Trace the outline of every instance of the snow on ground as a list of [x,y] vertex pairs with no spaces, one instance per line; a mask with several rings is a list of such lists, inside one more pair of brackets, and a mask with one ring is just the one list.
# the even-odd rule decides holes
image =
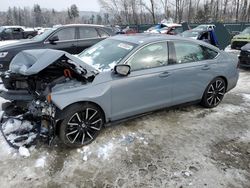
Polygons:
[[228,93],[221,104],[213,109],[206,109],[197,105],[159,111],[146,116],[115,125],[104,129],[95,141],[89,145],[78,149],[63,148],[58,140],[50,147],[40,142],[35,148],[29,148],[29,156],[23,157],[20,152],[9,147],[0,134],[0,181],[2,187],[109,187],[190,187],[194,188],[209,187],[224,188],[249,187],[250,183],[250,91],[250,71],[241,71],[237,87]]

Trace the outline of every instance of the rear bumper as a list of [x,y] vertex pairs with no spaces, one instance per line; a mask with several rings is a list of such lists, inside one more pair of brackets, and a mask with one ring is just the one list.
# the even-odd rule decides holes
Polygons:
[[235,49],[240,50],[241,48],[242,47],[248,43],[249,41],[242,40],[244,41],[238,40],[234,40],[236,41],[232,41],[231,46],[232,49]]
[[236,87],[239,77],[239,71],[237,68],[237,70],[233,76],[228,80],[227,92],[231,90]]
[[239,57],[239,65],[242,67],[250,67],[250,57],[240,56]]

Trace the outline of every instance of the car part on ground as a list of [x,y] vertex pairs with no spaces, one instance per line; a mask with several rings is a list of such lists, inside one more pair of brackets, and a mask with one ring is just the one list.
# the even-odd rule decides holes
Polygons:
[[[238,79],[237,60],[219,49],[201,41],[196,41],[179,37],[155,34],[119,35],[103,41],[86,50],[77,57],[61,51],[53,50],[33,50],[21,52],[11,61],[10,70],[1,75],[7,91],[2,91],[1,96],[11,101],[12,107],[6,110],[8,116],[23,116],[23,120],[36,121],[40,122],[41,129],[48,129],[48,137],[53,138],[57,133],[65,145],[72,147],[79,147],[93,141],[105,124],[133,117],[152,111],[167,107],[195,101],[200,102],[207,107],[215,107],[220,103],[225,93],[235,87]],[[17,97],[22,91],[24,96],[28,96],[31,98]]]
[[42,34],[28,40],[21,40],[12,44],[6,45],[0,47],[0,53],[7,53],[7,55],[3,57],[0,56],[0,71],[5,71],[9,69],[9,64],[16,54],[24,50],[35,49],[56,49],[65,51],[72,54],[77,54],[81,52],[85,49],[108,37],[114,35],[112,28],[99,25],[81,24],[74,24],[68,25],[60,26],[47,30]]
[[231,41],[231,47],[232,49],[236,49],[240,50],[241,48],[242,47],[248,43],[250,42],[250,27],[248,27],[245,29],[239,34],[233,37],[233,39]]
[[247,44],[241,48],[239,59],[239,64],[241,67],[250,68],[250,43]]

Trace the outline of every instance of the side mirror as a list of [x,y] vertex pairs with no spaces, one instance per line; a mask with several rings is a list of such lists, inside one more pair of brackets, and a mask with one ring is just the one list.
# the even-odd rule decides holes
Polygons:
[[119,64],[114,67],[114,72],[118,74],[123,76],[127,76],[130,72],[131,67],[129,65],[123,64]]
[[53,44],[57,41],[59,41],[59,39],[57,35],[52,36],[50,39],[49,37],[49,41],[52,45]]

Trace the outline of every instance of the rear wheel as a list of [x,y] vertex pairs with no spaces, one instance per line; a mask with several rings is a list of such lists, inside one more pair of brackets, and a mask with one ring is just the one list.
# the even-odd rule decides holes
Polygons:
[[75,104],[66,109],[64,113],[64,117],[65,117],[60,126],[60,130],[59,134],[60,138],[64,144],[70,147],[80,147],[88,144],[92,142],[97,137],[103,126],[104,122],[104,116],[100,108],[92,104],[86,103],[84,104]]
[[203,97],[201,103],[204,106],[208,108],[212,108],[217,106],[222,100],[225,94],[226,90],[226,85],[225,80],[219,77],[216,78],[210,82],[210,83],[207,87],[203,95]]
[[34,37],[32,35],[28,35],[27,38],[28,39],[30,39]]

